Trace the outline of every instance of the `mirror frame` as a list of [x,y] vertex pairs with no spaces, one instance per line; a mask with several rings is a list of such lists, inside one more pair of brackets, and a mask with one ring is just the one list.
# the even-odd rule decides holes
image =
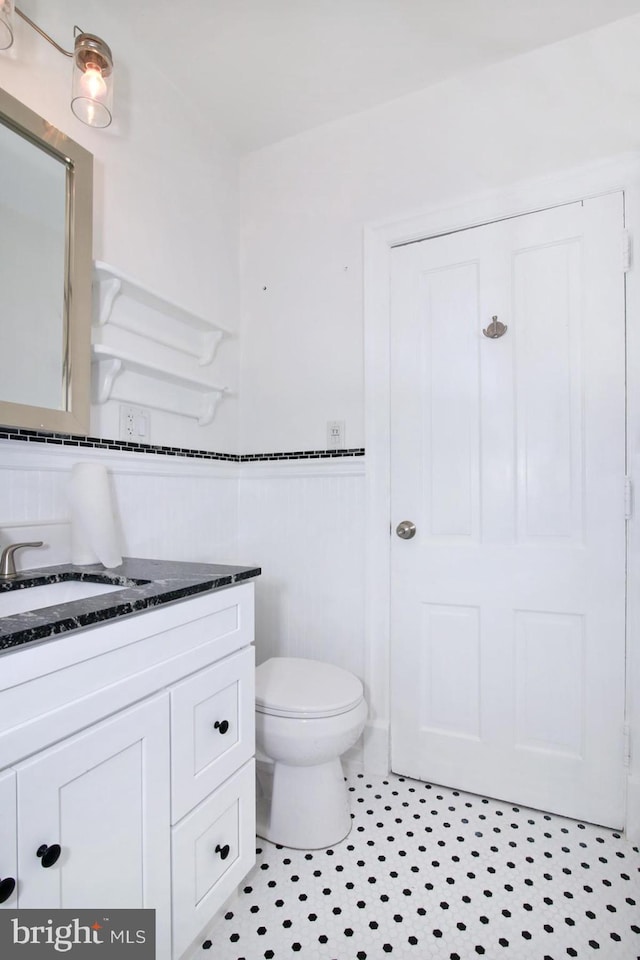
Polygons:
[[66,209],[64,299],[66,319],[65,352],[67,410],[59,410],[4,401],[0,401],[0,423],[7,426],[84,435],[89,434],[91,360],[90,353],[92,299],[93,155],[0,88],[0,122],[64,164],[66,171]]

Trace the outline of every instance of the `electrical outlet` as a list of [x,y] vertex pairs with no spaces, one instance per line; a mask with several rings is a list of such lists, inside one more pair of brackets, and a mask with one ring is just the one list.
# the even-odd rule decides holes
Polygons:
[[150,411],[146,408],[120,404],[119,433],[119,440],[140,443],[150,443]]
[[344,447],[345,439],[345,421],[327,421],[327,449],[339,449]]

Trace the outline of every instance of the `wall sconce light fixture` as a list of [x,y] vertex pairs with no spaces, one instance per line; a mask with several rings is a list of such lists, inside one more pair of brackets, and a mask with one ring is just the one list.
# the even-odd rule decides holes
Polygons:
[[73,60],[73,68],[71,106],[72,111],[81,121],[90,126],[105,128],[112,122],[112,100],[113,58],[109,46],[99,37],[83,32],[78,26],[74,27],[74,51],[68,51],[64,49],[14,4],[14,0],[0,0],[0,50],[10,49],[14,41],[14,12],[62,54]]

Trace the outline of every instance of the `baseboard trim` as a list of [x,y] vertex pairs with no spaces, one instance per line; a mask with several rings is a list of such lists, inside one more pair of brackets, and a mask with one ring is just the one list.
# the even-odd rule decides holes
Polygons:
[[627,809],[625,831],[625,837],[632,843],[640,843],[640,776],[629,776],[627,782]]
[[390,772],[389,725],[385,723],[372,723],[366,725],[363,737],[363,762],[365,772],[385,776]]

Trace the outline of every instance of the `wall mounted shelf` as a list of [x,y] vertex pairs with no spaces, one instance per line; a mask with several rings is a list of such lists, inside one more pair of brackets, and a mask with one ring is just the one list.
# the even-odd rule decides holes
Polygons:
[[[227,391],[226,387],[214,385],[202,379],[183,375],[154,363],[129,354],[117,348],[95,343],[92,347],[92,369],[93,403],[102,404],[113,398],[114,386],[120,375],[127,371],[152,380],[182,388],[191,396],[192,402],[189,409],[185,410],[178,404],[172,404],[170,399],[171,391],[162,391],[163,401],[157,401],[146,399],[144,403],[165,411],[195,418],[200,426],[205,426],[213,420],[219,403]],[[138,396],[116,398],[139,402]]]
[[[205,366],[211,363],[222,339],[230,335],[229,331],[156,294],[116,268],[100,261],[94,261],[94,323],[100,327],[110,323],[137,334],[162,345],[196,357],[199,365]],[[120,297],[129,299],[154,313],[154,322],[145,322],[144,316],[131,317],[126,311],[114,309]],[[164,323],[158,323],[158,313],[164,318]]]

